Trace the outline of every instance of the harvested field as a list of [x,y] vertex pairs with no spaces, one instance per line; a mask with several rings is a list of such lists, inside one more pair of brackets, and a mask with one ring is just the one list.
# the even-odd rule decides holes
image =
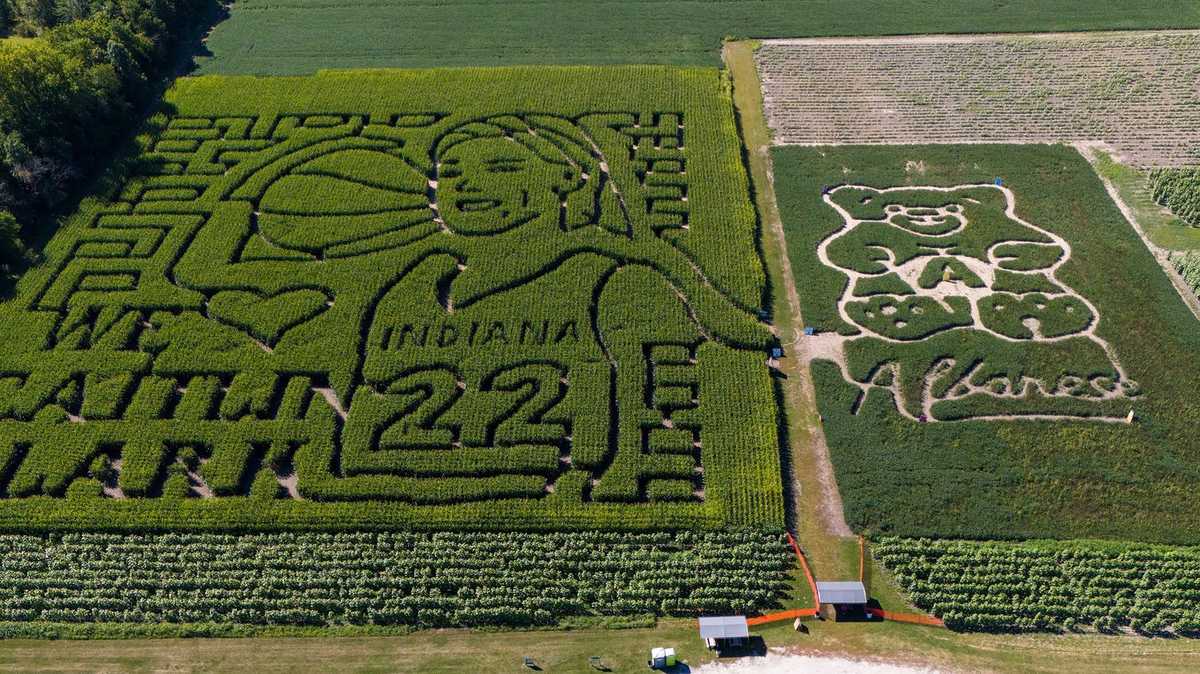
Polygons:
[[1123,160],[1139,166],[1176,166],[1200,163],[1200,33],[1191,30],[1149,33],[1127,32],[1079,35],[1047,34],[1032,36],[945,36],[902,38],[781,40],[766,41],[756,57],[762,78],[766,111],[777,144],[869,144],[1105,141],[1113,146]]

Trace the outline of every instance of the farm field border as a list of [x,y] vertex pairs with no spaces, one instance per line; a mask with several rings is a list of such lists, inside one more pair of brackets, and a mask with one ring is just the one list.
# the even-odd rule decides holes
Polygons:
[[[1200,321],[1200,299],[1175,267],[1169,257],[1170,251],[1155,244],[1150,237],[1142,220],[1147,214],[1134,209],[1123,198],[1119,188],[1101,167],[1105,161],[1114,161],[1106,154],[1104,149],[1093,144],[1076,143],[1076,147],[1095,169],[1110,197],[1120,210],[1123,216],[1158,262],[1171,281],[1181,298],[1196,317]],[[1187,227],[1179,222],[1178,227]]]
[[1195,30],[1183,29],[1156,29],[1142,31],[1122,30],[1060,31],[1056,32],[1015,32],[1009,31],[962,33],[935,33],[895,35],[854,35],[822,37],[766,38],[757,41],[759,45],[766,43],[776,45],[835,44],[858,45],[883,44],[927,44],[984,43],[1008,40],[1035,39],[1074,40],[1084,41],[1097,38],[1131,36],[1150,34],[1168,36],[1190,36],[1195,34]]
[[1104,180],[1113,186],[1122,199],[1132,210],[1140,227],[1155,246],[1171,251],[1200,250],[1200,228],[1190,227],[1168,209],[1155,202],[1149,182],[1147,172],[1118,162],[1104,146],[1087,144],[1095,149],[1093,165]]
[[[715,660],[696,636],[695,621],[665,620],[652,628],[506,632],[501,640],[496,633],[453,629],[424,631],[401,636],[354,637],[300,637],[282,632],[277,636],[236,639],[136,639],[93,641],[0,640],[0,667],[9,672],[94,671],[96,661],[103,661],[108,671],[133,672],[169,671],[188,672],[286,672],[316,667],[329,672],[391,671],[427,674],[461,673],[465,661],[478,671],[518,672],[522,656],[530,655],[547,671],[580,674],[596,671],[587,664],[589,656],[599,655],[618,671],[644,669],[647,649],[662,644],[674,644],[683,661],[692,667]],[[1200,662],[1200,653],[1191,640],[1095,635],[1008,635],[964,634],[892,623],[809,623],[810,633],[798,636],[789,625],[780,624],[754,630],[774,652],[829,656],[869,662],[892,663],[947,671],[1030,672],[1085,674],[1100,670],[1108,672],[1176,672]]]

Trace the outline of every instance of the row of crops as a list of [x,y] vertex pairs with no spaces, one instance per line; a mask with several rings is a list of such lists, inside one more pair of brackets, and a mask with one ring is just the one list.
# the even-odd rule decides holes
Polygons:
[[1173,252],[1170,256],[1170,261],[1177,271],[1192,290],[1200,296],[1200,252],[1192,251],[1187,252]]
[[952,629],[1000,631],[1036,631],[1087,628],[1110,631],[1127,628],[1147,633],[1200,633],[1200,548],[1101,543],[1039,542],[981,542],[884,537],[872,546],[874,557],[885,564],[916,605],[942,618]]
[[1200,227],[1200,168],[1173,169],[1169,168],[1160,168],[1149,172],[1149,184],[1153,198],[1159,204],[1168,208],[1183,221],[1190,225]]
[[144,535],[78,534],[44,537],[18,535],[0,536],[0,621],[19,622],[299,625],[521,626],[548,625],[573,616],[692,615],[703,613],[751,612],[776,606],[786,587],[791,554],[782,534],[751,530],[731,530],[718,533],[581,533],[529,534],[416,533],[262,534],[249,535],[181,534]]

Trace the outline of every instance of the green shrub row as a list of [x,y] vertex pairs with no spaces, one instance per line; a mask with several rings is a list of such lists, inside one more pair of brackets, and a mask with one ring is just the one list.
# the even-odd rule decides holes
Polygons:
[[954,629],[989,631],[1055,631],[1086,627],[1108,632],[1127,627],[1146,633],[1172,632],[1179,634],[1200,634],[1200,549],[1183,547],[1160,547],[1120,543],[1028,542],[980,542],[883,537],[872,545],[872,554],[888,568],[916,606],[936,614]]
[[1159,204],[1166,207],[1187,224],[1200,228],[1200,169],[1196,168],[1173,169],[1167,168],[1158,168],[1149,172],[1148,181],[1153,199]]
[[747,613],[775,608],[786,592],[791,555],[782,535],[752,530],[732,530],[718,533],[441,533],[213,535],[209,534],[0,536],[6,554],[0,562],[0,620],[7,622],[118,623],[202,623],[228,625],[407,625],[417,627],[547,626],[576,616],[657,615],[692,616],[704,613]]
[[1196,252],[1177,252],[1170,253],[1170,261],[1187,284],[1197,296],[1200,296],[1200,253]]

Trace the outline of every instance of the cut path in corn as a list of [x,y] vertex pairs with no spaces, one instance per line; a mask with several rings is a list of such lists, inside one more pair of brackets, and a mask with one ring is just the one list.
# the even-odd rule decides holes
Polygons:
[[775,324],[779,327],[781,340],[790,351],[779,365],[785,377],[781,383],[787,424],[793,481],[793,522],[799,541],[821,576],[837,576],[857,567],[857,560],[847,553],[846,541],[853,541],[853,532],[847,524],[826,441],[816,410],[815,392],[808,368],[810,360],[806,340],[794,340],[802,325],[799,300],[786,250],[784,234],[775,199],[770,152],[770,137],[763,114],[762,91],[753,59],[754,45],[748,42],[729,42],[722,52],[734,82],[734,100],[739,123],[748,152],[748,161],[764,238],[764,251],[773,287],[780,289],[773,299]]

